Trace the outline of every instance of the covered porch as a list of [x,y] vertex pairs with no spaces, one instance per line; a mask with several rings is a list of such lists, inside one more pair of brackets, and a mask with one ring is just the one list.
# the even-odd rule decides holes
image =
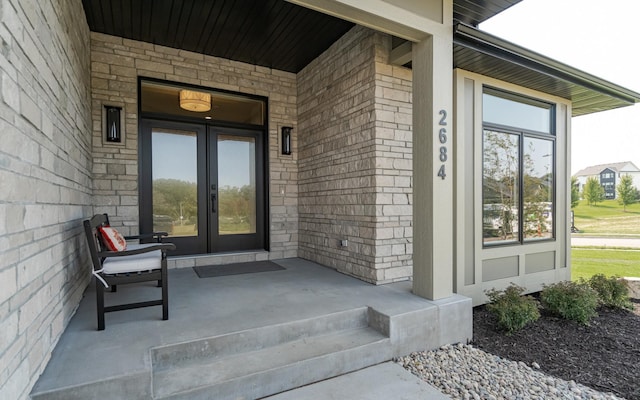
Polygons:
[[[260,397],[378,363],[415,350],[466,340],[471,336],[471,299],[482,302],[484,289],[519,279],[532,288],[568,277],[567,198],[571,116],[640,102],[640,96],[478,31],[473,27],[521,0],[318,0],[172,1],[124,2],[112,0],[41,1],[4,0],[0,9],[2,44],[0,121],[6,138],[0,145],[0,179],[4,189],[0,205],[0,359],[0,398],[39,399],[161,397],[206,398],[214,383],[204,373],[218,349],[242,368],[244,351],[261,352],[260,362],[280,361],[272,352],[294,356],[287,365],[262,365],[252,372],[242,371],[215,392],[234,394],[242,387],[247,398]],[[153,126],[158,120],[181,139],[197,121],[198,157],[176,157],[178,162],[200,158],[196,173],[200,215],[188,224],[202,230],[202,248],[170,261],[170,319],[163,322],[154,308],[107,315],[107,331],[95,332],[94,299],[82,221],[96,213],[108,213],[114,226],[127,236],[146,229],[145,223],[169,214],[152,210]],[[547,105],[557,131],[557,158],[547,164],[554,172],[556,230],[544,240],[499,247],[484,246],[482,191],[482,94],[487,87]],[[262,183],[256,206],[261,209],[258,244],[240,250],[220,245],[214,212],[220,174],[216,167],[216,137],[248,138],[245,127],[262,143],[259,155],[248,162]],[[260,123],[160,112],[142,98],[145,82],[255,100],[260,104]],[[196,279],[191,266],[267,259],[281,264],[287,270],[209,279]],[[108,136],[106,110],[120,110],[118,142]],[[182,226],[183,204],[177,200],[171,222]],[[282,152],[283,132],[289,132],[290,148]],[[315,353],[301,354],[293,349],[298,346]]]
[[[105,331],[96,331],[95,288],[90,286],[52,355],[50,362],[31,393],[32,399],[141,398],[214,398],[218,399],[261,398],[387,361],[394,357],[452,342],[464,342],[471,337],[470,325],[462,322],[471,320],[470,299],[456,295],[440,301],[430,301],[411,294],[411,282],[404,282],[379,286],[369,284],[305,260],[295,258],[275,261],[284,270],[200,279],[192,268],[171,269],[169,274],[170,300],[170,319],[162,322],[159,306],[107,314]],[[119,301],[146,294],[124,285],[108,301]],[[394,382],[394,377],[390,376],[382,385]],[[148,291],[159,290],[150,285]]]

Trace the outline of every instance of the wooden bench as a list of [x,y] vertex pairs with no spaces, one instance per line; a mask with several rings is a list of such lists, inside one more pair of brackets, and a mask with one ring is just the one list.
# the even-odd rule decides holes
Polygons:
[[[162,232],[124,237],[128,240],[153,238],[155,243],[132,244],[122,251],[110,251],[106,247],[98,227],[109,227],[108,214],[98,214],[83,222],[93,266],[92,274],[96,277],[96,287],[98,330],[105,330],[105,313],[109,312],[161,305],[162,307],[163,320],[168,320],[168,287],[166,254],[168,250],[175,250],[175,245],[171,243],[162,243],[162,237],[167,236],[167,232]],[[110,287],[112,292],[117,292],[117,285],[142,282],[157,281],[162,293],[160,299],[148,301],[114,305],[104,307],[104,295],[105,289]]]

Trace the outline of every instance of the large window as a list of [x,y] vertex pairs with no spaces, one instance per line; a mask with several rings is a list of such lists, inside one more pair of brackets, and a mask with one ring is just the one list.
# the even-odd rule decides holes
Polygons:
[[555,142],[552,105],[542,102],[489,88],[485,88],[483,95],[483,191],[483,245],[514,244],[554,238],[554,188]]

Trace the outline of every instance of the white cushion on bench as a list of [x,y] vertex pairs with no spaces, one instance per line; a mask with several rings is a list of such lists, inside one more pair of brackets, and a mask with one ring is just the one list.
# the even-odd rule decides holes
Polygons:
[[160,244],[158,243],[152,242],[154,243],[142,243],[144,244],[136,243],[128,243],[127,248],[127,250],[137,250],[137,249],[149,247],[154,246]]
[[[161,260],[162,254],[160,249],[146,253],[119,257],[110,257],[105,259],[102,265],[104,274],[111,274],[146,271],[161,268]],[[128,248],[129,250],[133,250],[137,247],[133,245]],[[144,245],[138,245],[141,247],[149,247]]]

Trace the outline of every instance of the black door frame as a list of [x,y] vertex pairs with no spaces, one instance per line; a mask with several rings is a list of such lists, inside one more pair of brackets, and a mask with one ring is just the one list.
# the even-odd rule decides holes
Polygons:
[[209,209],[216,212],[209,212],[212,222],[219,213],[218,204],[220,187],[217,179],[219,175],[217,158],[218,135],[224,135],[238,137],[253,138],[255,142],[256,188],[256,234],[219,235],[217,221],[209,224],[210,252],[214,253],[223,252],[261,249],[265,249],[266,213],[266,187],[265,182],[266,172],[264,168],[260,168],[264,163],[264,143],[262,131],[243,128],[233,128],[210,125],[207,130],[207,134],[209,153],[207,170],[208,174],[208,185],[216,184],[216,189],[209,188]]
[[[261,237],[254,242],[255,247],[250,250],[270,250],[270,211],[269,152],[269,103],[267,97],[253,94],[248,94],[222,89],[217,89],[195,85],[175,82],[154,78],[138,77],[138,114],[139,118],[138,135],[139,223],[140,232],[150,232],[153,226],[152,213],[145,216],[144,210],[152,210],[152,192],[151,171],[145,171],[145,161],[150,164],[151,158],[151,147],[150,138],[144,138],[143,129],[145,122],[154,121],[167,124],[166,126],[201,126],[205,126],[203,146],[198,145],[198,160],[207,160],[206,153],[209,149],[207,135],[208,129],[238,129],[256,132],[257,140],[261,141],[262,151],[256,151],[256,192],[256,204],[259,209],[262,205],[262,217],[256,216],[256,228],[261,227]],[[216,120],[205,120],[175,115],[150,112],[142,112],[143,108],[141,94],[143,81],[157,83],[177,87],[208,91],[262,101],[264,108],[264,121],[263,125],[246,124]],[[181,250],[176,242],[178,249],[169,253],[173,255],[184,254],[201,254],[201,252],[186,244]],[[202,204],[207,204],[208,210],[212,209],[210,196],[205,191],[205,197],[197,199]],[[199,175],[204,171],[208,175],[210,170],[208,165],[198,166]],[[198,182],[208,182],[209,177],[198,176]],[[199,226],[208,226],[205,220],[202,225],[199,219]],[[206,152],[201,157],[201,152]],[[262,187],[260,191],[258,185]]]
[[[139,193],[140,232],[151,232],[153,228],[152,169],[152,150],[151,135],[152,129],[157,127],[174,130],[195,132],[197,137],[197,181],[198,186],[197,197],[199,206],[198,219],[198,235],[187,237],[171,237],[171,241],[176,244],[177,248],[172,255],[201,254],[251,250],[268,250],[268,184],[267,180],[268,172],[266,159],[267,148],[266,129],[254,127],[232,127],[209,123],[199,123],[151,118],[141,118],[139,141],[140,148],[139,171],[140,188]],[[255,162],[256,168],[256,235],[217,235],[218,221],[212,211],[217,208],[218,190],[217,171],[217,139],[219,134],[233,136],[254,138],[256,146]],[[212,193],[211,184],[216,184],[216,191]]]
[[[197,136],[197,182],[198,186],[207,179],[206,168],[206,126],[201,124],[142,118],[140,122],[139,141],[139,216],[140,232],[145,233],[153,231],[153,217],[152,178],[152,153],[151,130],[155,127],[161,127],[166,129],[195,132]],[[199,228],[197,237],[172,237],[171,241],[176,245],[176,250],[170,253],[174,255],[183,254],[197,254],[208,248],[207,241],[207,230]],[[206,213],[198,212],[197,222],[199,227],[207,227]],[[199,188],[197,192],[198,204],[202,205],[207,204],[206,193]]]

